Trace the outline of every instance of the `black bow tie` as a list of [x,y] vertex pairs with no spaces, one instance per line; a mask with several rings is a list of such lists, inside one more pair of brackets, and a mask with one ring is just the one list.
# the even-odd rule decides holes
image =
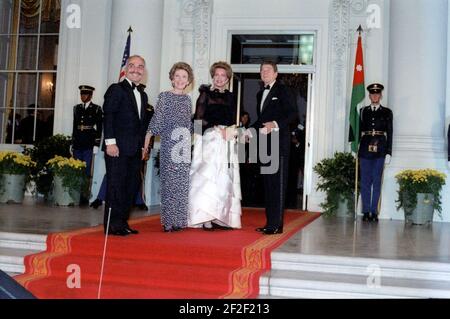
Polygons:
[[144,92],[145,87],[146,86],[142,84],[136,85],[136,84],[132,82],[132,90],[136,89],[136,87],[139,92]]
[[263,88],[266,90],[270,90],[271,89],[270,85],[268,85]]

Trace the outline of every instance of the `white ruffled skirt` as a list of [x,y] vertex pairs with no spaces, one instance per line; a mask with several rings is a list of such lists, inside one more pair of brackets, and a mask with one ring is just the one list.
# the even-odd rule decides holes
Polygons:
[[241,194],[239,168],[238,158],[235,148],[235,140],[227,142],[222,137],[220,132],[214,130],[202,136],[194,135],[194,144],[193,157],[190,170],[190,180],[188,222],[188,227],[202,227],[203,223],[212,221],[220,225],[235,228],[241,228]]

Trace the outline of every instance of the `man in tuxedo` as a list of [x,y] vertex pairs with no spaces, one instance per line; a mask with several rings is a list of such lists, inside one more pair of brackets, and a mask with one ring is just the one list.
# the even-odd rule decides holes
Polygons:
[[[264,84],[264,88],[257,93],[257,113],[258,117],[252,128],[259,130],[258,138],[259,140],[259,158],[261,159],[262,153],[266,153],[270,159],[269,163],[262,163],[261,172],[263,175],[266,221],[266,225],[255,230],[267,235],[274,234],[278,234],[283,232],[283,219],[286,197],[288,173],[290,142],[290,135],[289,124],[295,118],[296,112],[295,100],[293,95],[289,88],[277,81],[278,71],[277,65],[273,62],[269,61],[264,61],[260,67],[260,72],[261,78]],[[273,160],[278,161],[274,172],[265,172],[264,169],[274,164]],[[267,150],[260,149],[263,144],[267,145]],[[261,143],[263,138],[268,143]]]
[[[144,200],[144,189],[146,165],[147,165],[146,161],[143,161],[142,166],[141,172],[142,174],[140,182],[140,186],[136,195],[135,198],[134,206],[141,210],[148,211],[148,208]],[[98,194],[96,198],[89,206],[95,209],[102,205],[106,198],[106,191],[107,179],[105,174],[102,181]],[[148,127],[150,121],[153,116],[154,112],[154,108],[152,105],[148,104],[144,112],[144,117],[143,119],[144,127]],[[144,90],[146,85],[140,84],[137,90]]]
[[[111,85],[105,94],[105,99],[103,107],[104,113],[104,143],[107,184],[107,190],[104,221],[105,233],[120,236],[125,236],[138,233],[138,231],[130,228],[127,221],[134,199],[139,187],[142,149],[148,122],[145,115],[148,99],[143,87],[139,85],[143,78],[145,71],[145,60],[139,56],[131,56],[127,62],[125,73],[126,78],[122,82]],[[109,207],[111,211],[109,229],[107,227]]]

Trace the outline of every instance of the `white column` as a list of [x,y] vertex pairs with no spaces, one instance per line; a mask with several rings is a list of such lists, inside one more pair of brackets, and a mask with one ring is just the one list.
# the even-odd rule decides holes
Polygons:
[[[387,106],[392,109],[394,117],[393,152],[392,162],[385,167],[382,194],[381,218],[403,219],[403,210],[396,211],[396,203],[398,187],[395,176],[399,172],[405,169],[430,168],[446,172],[446,150],[444,142],[447,64],[447,31],[448,9],[446,0],[392,0],[390,4],[389,81],[387,88]],[[443,221],[450,221],[450,200],[444,194],[448,193],[448,185],[442,190],[443,212]]]
[[[447,29],[447,19],[448,13],[446,0],[397,0],[391,1],[390,32],[390,76],[388,92],[389,100],[389,106],[394,112],[394,151],[408,151],[412,142],[418,151],[433,150],[435,156],[443,151],[442,145],[444,128],[444,117],[446,97]],[[440,146],[435,142],[440,141]]]
[[163,0],[112,0],[111,43],[110,50],[109,83],[117,82],[119,74],[121,62],[126,41],[128,35],[127,30],[131,26],[133,30],[131,37],[131,55],[136,54],[143,56],[146,60],[148,74],[145,83],[147,87],[146,91],[149,96],[149,102],[154,105],[159,92],[162,37],[163,11]]

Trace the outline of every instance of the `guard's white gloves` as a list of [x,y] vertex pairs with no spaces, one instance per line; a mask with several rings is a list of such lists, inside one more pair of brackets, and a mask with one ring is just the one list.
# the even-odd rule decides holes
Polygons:
[[391,160],[391,155],[387,154],[385,157],[385,164],[388,165],[390,164]]

